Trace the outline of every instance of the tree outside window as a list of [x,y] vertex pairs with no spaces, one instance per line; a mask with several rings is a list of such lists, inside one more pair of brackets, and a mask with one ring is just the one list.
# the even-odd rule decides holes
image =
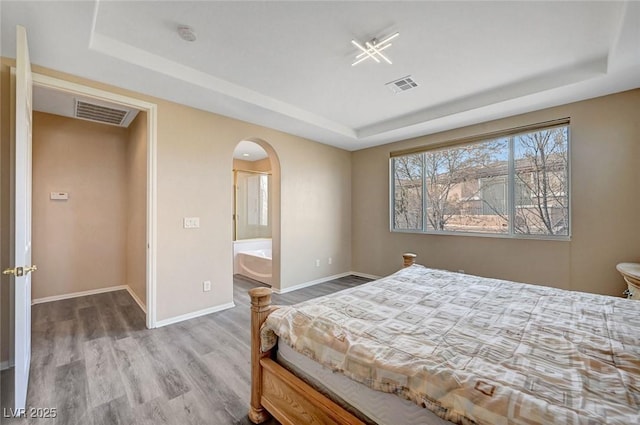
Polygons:
[[485,141],[404,155],[392,158],[393,183],[393,230],[427,232],[462,232],[516,235],[569,236],[568,147],[568,126],[562,126]]

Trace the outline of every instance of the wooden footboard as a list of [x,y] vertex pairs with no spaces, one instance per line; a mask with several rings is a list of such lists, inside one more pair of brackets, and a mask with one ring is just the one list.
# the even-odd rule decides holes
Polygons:
[[[263,423],[272,416],[284,425],[328,424],[345,425],[365,425],[363,422],[286,369],[278,364],[272,357],[272,352],[262,352],[260,348],[260,328],[270,313],[278,308],[271,305],[271,289],[261,287],[251,289],[249,293],[251,300],[251,373],[252,381],[249,419],[256,424]],[[403,254],[405,268],[415,263],[416,254]]]

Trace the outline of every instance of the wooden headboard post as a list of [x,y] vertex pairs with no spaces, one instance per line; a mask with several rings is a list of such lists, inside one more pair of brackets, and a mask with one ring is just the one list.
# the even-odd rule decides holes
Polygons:
[[417,256],[416,254],[410,253],[404,253],[403,256],[404,261],[403,266],[404,268],[409,267],[415,264],[415,260]]
[[262,353],[260,345],[260,329],[267,317],[273,310],[271,303],[271,289],[263,287],[249,289],[249,294],[251,301],[251,332],[252,336],[251,341],[251,398],[249,415],[249,419],[254,423],[258,424],[264,422],[271,416],[261,404],[262,392],[262,368],[260,364],[261,359],[270,355],[270,352]]

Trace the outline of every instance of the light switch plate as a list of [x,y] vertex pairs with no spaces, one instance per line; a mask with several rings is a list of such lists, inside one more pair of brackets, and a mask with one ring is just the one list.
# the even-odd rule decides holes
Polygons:
[[185,229],[198,228],[200,227],[199,222],[199,217],[184,217],[183,222],[183,226]]

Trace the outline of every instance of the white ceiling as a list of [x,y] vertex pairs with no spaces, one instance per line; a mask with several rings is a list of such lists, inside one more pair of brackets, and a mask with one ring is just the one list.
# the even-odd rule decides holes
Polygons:
[[[2,56],[15,56],[15,24],[27,26],[33,63],[266,126],[350,150],[362,148],[552,106],[640,87],[640,2],[558,2],[492,2],[276,1],[196,2],[155,1],[17,2],[1,1]],[[350,66],[357,51],[350,39],[362,41],[400,32],[387,52],[394,65],[366,61],[354,67]],[[383,84],[410,74],[420,87],[394,95]],[[179,24],[192,25],[199,38],[191,44],[178,38],[176,29]]]
[[233,154],[233,158],[248,161],[255,161],[269,157],[267,153],[261,146],[254,142],[244,140],[239,142],[235,149]]

